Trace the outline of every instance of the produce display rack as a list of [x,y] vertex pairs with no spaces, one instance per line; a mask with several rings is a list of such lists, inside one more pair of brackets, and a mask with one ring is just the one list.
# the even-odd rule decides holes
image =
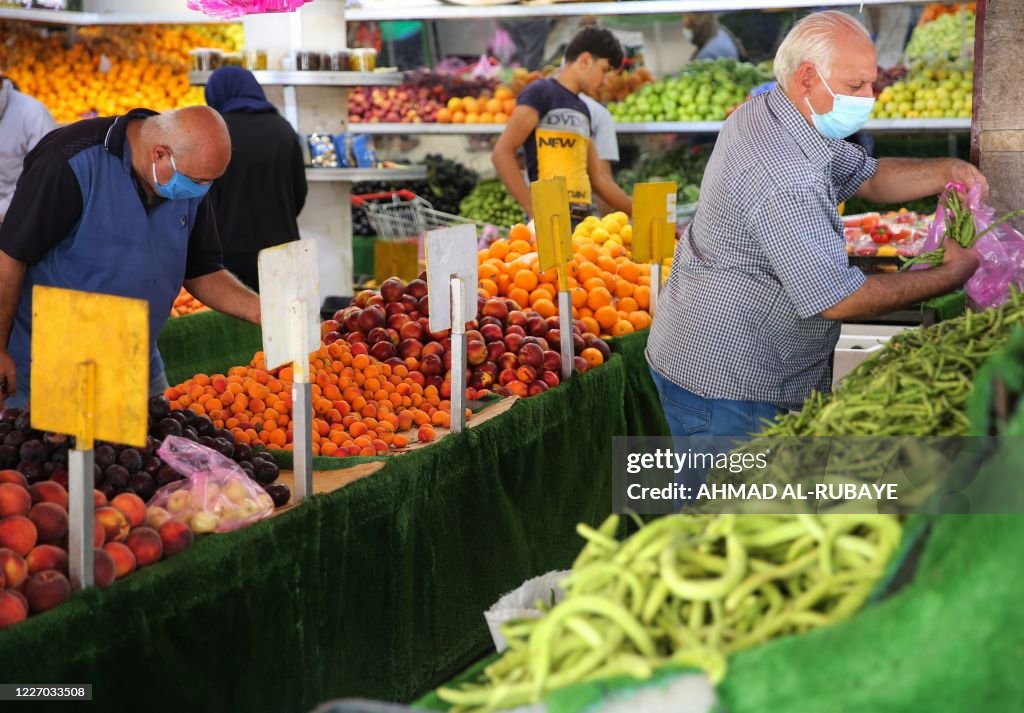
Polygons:
[[[505,124],[381,123],[351,123],[348,130],[352,133],[383,135],[498,135],[504,130]],[[878,119],[869,121],[863,131],[877,133],[935,133],[940,134],[970,132],[971,120],[967,118],[930,118],[926,119]],[[662,134],[695,134],[718,133],[725,122],[663,122],[617,123],[614,128],[619,135]]]
[[39,9],[0,8],[0,20],[14,20],[54,25],[81,26],[109,25],[148,24],[210,24],[227,22],[222,19],[205,15],[200,12],[184,10],[177,12],[127,12],[105,13],[74,11],[59,11]]
[[427,172],[425,166],[415,166],[406,168],[326,168],[306,167],[306,174],[307,182],[330,182],[341,181],[353,183],[360,182],[393,181],[420,181],[426,179]]
[[[361,72],[339,71],[253,71],[253,75],[262,86],[350,87],[367,86],[396,86],[402,83],[402,74],[398,72]],[[189,82],[193,85],[205,85],[212,71],[190,71]]]

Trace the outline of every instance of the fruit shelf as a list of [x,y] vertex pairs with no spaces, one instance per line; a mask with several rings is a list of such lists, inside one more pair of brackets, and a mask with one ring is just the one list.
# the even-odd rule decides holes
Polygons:
[[[353,133],[380,135],[476,135],[499,134],[505,129],[505,124],[451,124],[429,123],[366,123],[350,123],[349,131]],[[967,132],[971,127],[971,120],[967,118],[943,118],[939,119],[881,119],[869,121],[864,131],[895,133],[907,132],[928,133]],[[619,123],[615,125],[617,134],[642,134],[675,133],[689,134],[718,133],[724,122],[647,122],[643,123]]]
[[[253,74],[259,83],[266,86],[328,86],[343,87],[366,86],[388,86],[401,84],[402,74],[398,72],[354,72],[312,71],[254,71]],[[194,85],[205,85],[211,73],[207,71],[191,71],[189,75],[189,82]]]
[[[719,12],[749,10],[798,8],[857,5],[849,0],[634,0],[626,2],[574,2],[540,5],[536,4],[464,5],[447,4],[436,0],[414,0],[414,4],[404,0],[380,0],[367,2],[363,7],[346,8],[346,21],[430,20],[463,20],[596,15],[601,16],[624,15],[678,15],[688,12],[713,11]],[[929,0],[864,0],[862,5],[909,4],[923,4]]]
[[156,24],[190,24],[231,22],[219,18],[207,16],[199,12],[188,11],[174,12],[135,12],[105,13],[35,9],[0,8],[0,19],[15,20],[56,25],[84,26],[97,25]]
[[406,168],[320,168],[306,167],[306,181],[315,182],[345,182],[388,181],[420,181],[426,179],[426,166],[415,166]]

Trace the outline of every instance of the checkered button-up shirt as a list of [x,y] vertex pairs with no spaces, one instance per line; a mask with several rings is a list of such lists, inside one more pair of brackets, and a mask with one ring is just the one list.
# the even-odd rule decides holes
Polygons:
[[698,211],[676,249],[671,274],[660,297],[647,348],[647,358],[651,366],[674,383],[705,398],[758,401],[797,409],[813,390],[828,391],[831,379],[830,357],[840,334],[840,323],[818,316],[860,288],[866,279],[859,270],[849,267],[838,204],[852,196],[875,172],[878,163],[857,146],[844,141],[825,139],[807,122],[780,88],[748,101],[726,121],[704,175]]

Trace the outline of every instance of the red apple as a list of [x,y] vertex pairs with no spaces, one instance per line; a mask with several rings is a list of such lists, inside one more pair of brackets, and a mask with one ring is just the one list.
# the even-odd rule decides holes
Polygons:
[[427,283],[421,279],[414,279],[407,284],[405,290],[405,294],[410,296],[418,300],[427,295],[428,291]]
[[536,371],[532,366],[522,365],[516,370],[516,378],[520,381],[528,384],[536,379]]
[[338,331],[342,328],[342,324],[338,320],[330,319],[322,322],[320,326],[320,332],[322,336],[330,332],[334,332]]
[[551,349],[560,349],[560,329],[550,329],[545,337],[548,344]]
[[396,347],[389,341],[386,340],[378,342],[370,347],[370,355],[382,362],[396,356]]
[[412,357],[418,360],[422,354],[423,346],[421,342],[415,339],[403,339],[398,346],[398,355],[404,359]]
[[435,353],[424,355],[421,359],[421,371],[425,377],[437,376],[443,373],[444,369],[442,358]]
[[500,328],[504,327],[502,321],[493,317],[485,316],[478,319],[478,324],[481,331],[483,331],[483,327],[486,325],[495,325]]
[[586,347],[586,343],[581,335],[574,333],[573,336],[573,353],[576,355],[580,354]]
[[549,329],[560,329],[560,319],[557,315],[555,316],[551,316],[546,319],[547,324]]
[[585,373],[589,367],[589,363],[583,357],[579,356],[574,356],[574,369],[579,373]]
[[357,319],[358,326],[361,331],[368,335],[375,328],[383,327],[386,321],[386,316],[384,310],[378,306],[370,306],[362,310]]
[[523,337],[527,336],[525,329],[521,326],[517,325],[510,325],[505,328],[505,332],[506,336],[510,334],[515,334]]
[[342,334],[336,331],[331,331],[323,335],[322,341],[325,345],[329,345],[337,341],[342,338]]
[[509,368],[501,371],[499,375],[498,380],[501,386],[506,386],[517,379],[516,371]]
[[548,331],[548,326],[544,318],[538,314],[534,314],[528,318],[526,328],[527,333],[531,336],[541,338],[545,337]]
[[344,340],[348,342],[351,346],[359,343],[366,343],[366,337],[364,333],[360,331],[354,331],[344,335]]
[[366,336],[366,340],[371,346],[383,341],[387,341],[390,342],[390,338],[386,329],[382,327],[376,327],[367,332]]
[[535,380],[529,384],[528,393],[529,396],[534,396],[544,392],[548,390],[548,385],[543,381]]
[[403,281],[396,277],[391,277],[380,284],[380,293],[386,302],[391,303],[398,303],[405,292],[406,286]]
[[393,314],[387,318],[387,328],[400,332],[401,327],[405,324],[410,322],[410,317],[405,312]]
[[423,315],[429,316],[429,300],[427,296],[424,296],[419,299],[417,303],[417,310]]
[[422,359],[430,355],[437,355],[439,356],[446,351],[440,342],[429,342],[423,346],[420,358]]
[[369,355],[369,349],[368,345],[364,342],[351,343],[350,351],[353,356],[362,355]]

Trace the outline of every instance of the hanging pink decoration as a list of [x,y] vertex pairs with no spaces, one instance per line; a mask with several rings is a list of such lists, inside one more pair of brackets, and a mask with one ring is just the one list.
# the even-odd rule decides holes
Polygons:
[[187,4],[190,9],[200,11],[209,16],[227,19],[236,18],[250,14],[285,12],[295,11],[312,0],[188,0]]

